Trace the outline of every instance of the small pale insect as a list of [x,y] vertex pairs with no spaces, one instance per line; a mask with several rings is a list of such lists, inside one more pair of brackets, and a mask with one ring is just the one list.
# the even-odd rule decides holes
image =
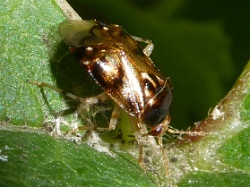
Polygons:
[[[165,164],[166,162],[162,145],[162,137],[166,131],[173,133],[185,133],[169,128],[170,119],[169,110],[172,100],[173,89],[169,78],[163,76],[155,66],[149,56],[153,49],[153,45],[151,41],[129,35],[121,26],[113,24],[107,24],[94,20],[84,21],[72,20],[62,22],[59,26],[59,32],[62,38],[69,46],[71,51],[79,61],[80,65],[90,74],[98,85],[103,89],[103,93],[93,97],[81,100],[81,102],[87,105],[92,105],[106,100],[109,98],[113,99],[117,105],[114,109],[111,118],[108,130],[114,129],[117,123],[121,109],[125,110],[136,125],[133,127],[135,131],[135,136],[140,146],[139,163],[142,164],[143,158],[143,146],[141,140],[143,137],[152,136],[156,136],[161,147]],[[45,86],[60,92],[64,92],[56,88],[45,83],[31,82],[40,86]],[[147,45],[144,50],[137,42],[145,42]],[[141,128],[145,126],[149,129],[144,133]],[[65,94],[70,97],[77,98],[71,94]]]

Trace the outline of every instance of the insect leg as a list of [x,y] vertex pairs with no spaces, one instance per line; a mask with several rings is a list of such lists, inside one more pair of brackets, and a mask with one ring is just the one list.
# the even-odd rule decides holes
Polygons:
[[[70,98],[77,100],[81,103],[79,107],[77,109],[77,113],[80,114],[82,110],[83,110],[89,107],[98,103],[106,101],[110,97],[105,93],[104,92],[98,95],[86,98],[82,98],[77,96],[74,97],[76,98]],[[68,96],[67,94],[66,96]]]
[[138,163],[143,170],[144,168],[145,173],[147,170],[145,167],[144,162],[144,145],[145,137],[141,137],[141,133],[138,131],[133,133],[135,134],[134,135],[139,146],[139,152]]
[[154,46],[151,40],[146,39],[134,36],[132,36],[134,40],[148,44],[147,45],[143,50],[144,54],[148,56],[150,56],[154,48]]
[[70,93],[66,92],[63,90],[49,84],[43,82],[31,81],[27,81],[31,84],[33,84],[42,87],[46,87],[55,91],[61,93],[66,96],[70,98],[80,102],[81,103],[79,107],[77,109],[77,114],[80,114],[83,109],[87,109],[86,108],[91,106],[100,102],[104,102],[105,101],[110,97],[105,93],[104,92],[96,96],[89,97],[87,98],[83,98]]
[[[96,96],[85,98],[80,97],[70,93],[66,92],[63,90],[49,84],[42,82],[32,81],[28,81],[28,83],[36,85],[42,87],[46,87],[55,91],[61,93],[66,96],[70,98],[78,101],[84,104],[86,109],[86,106],[90,106],[99,103],[97,102],[102,102],[107,100],[109,98],[107,94],[106,93],[102,93]],[[79,110],[82,109],[81,106]]]
[[166,169],[166,175],[168,175],[168,165],[167,160],[164,149],[162,140],[162,136],[158,136],[160,137],[157,137],[157,140],[158,144],[160,147],[162,153],[164,165]]
[[141,168],[142,168],[146,171],[144,167],[145,167],[143,161],[143,145],[141,144],[139,144],[139,155],[138,162]]
[[[61,93],[66,96],[75,100],[79,101],[80,103],[76,111],[77,115],[79,115],[82,111],[83,110],[87,108],[100,102],[103,102],[110,98],[109,97],[105,92],[104,94],[104,92],[96,96],[94,96],[86,98],[79,97],[73,94],[66,92],[63,90],[49,84],[43,82],[31,81],[27,81],[31,84],[33,84],[41,87],[45,87],[53,90],[57,92]],[[110,126],[107,128],[99,128],[95,126],[81,126],[77,128],[80,130],[113,130],[116,126],[117,121],[118,123],[118,118],[120,113],[120,109],[117,105],[114,110],[110,121]]]
[[118,122],[120,116],[121,108],[117,105],[115,105],[115,107],[113,111],[112,112],[108,128],[100,128],[98,127],[95,129],[100,130],[106,130],[110,131],[115,129]]
[[116,105],[112,113],[108,129],[110,130],[108,131],[113,130],[115,129],[119,119],[121,110],[119,106],[117,105]]
[[138,122],[135,117],[129,116],[131,125],[132,125],[133,132],[135,138],[139,146],[139,150],[138,163],[142,169],[146,172],[148,170],[145,168],[144,161],[144,150],[145,142],[148,137],[144,137],[141,135],[146,134],[147,130],[147,129],[145,125]]

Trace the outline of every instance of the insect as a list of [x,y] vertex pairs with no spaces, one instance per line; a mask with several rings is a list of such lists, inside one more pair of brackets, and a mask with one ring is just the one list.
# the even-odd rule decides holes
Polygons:
[[[70,48],[71,51],[78,60],[80,64],[93,78],[98,85],[102,88],[104,92],[96,96],[84,99],[80,99],[82,103],[89,106],[106,100],[110,98],[115,101],[116,105],[112,113],[108,130],[114,129],[118,121],[120,110],[125,110],[128,114],[134,123],[135,136],[140,147],[139,162],[142,166],[143,158],[143,137],[152,136],[156,137],[163,153],[164,162],[166,162],[164,151],[162,147],[162,137],[166,131],[172,133],[186,133],[181,131],[176,131],[169,127],[170,120],[169,111],[172,101],[173,89],[170,78],[162,75],[149,57],[153,49],[153,45],[151,41],[129,35],[121,26],[114,24],[108,24],[94,20],[69,20],[62,22],[59,26],[59,32],[62,38]],[[34,84],[51,88],[59,92],[63,91],[45,83],[30,81]],[[137,42],[144,42],[148,45],[143,49]],[[77,96],[68,93],[64,93],[69,97],[77,99]],[[142,128],[146,126],[148,131],[144,132]]]

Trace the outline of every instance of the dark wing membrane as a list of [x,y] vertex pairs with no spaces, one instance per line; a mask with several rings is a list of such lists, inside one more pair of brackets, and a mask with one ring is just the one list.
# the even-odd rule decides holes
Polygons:
[[106,36],[98,33],[93,33],[93,29],[99,24],[94,20],[66,20],[59,25],[59,32],[61,36],[65,43],[72,47],[79,47],[83,46],[96,45],[100,44],[104,41]]

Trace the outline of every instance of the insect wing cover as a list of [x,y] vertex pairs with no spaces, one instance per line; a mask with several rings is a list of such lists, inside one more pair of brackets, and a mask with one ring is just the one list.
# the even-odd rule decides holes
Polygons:
[[66,44],[70,46],[71,47],[77,47],[93,45],[98,45],[102,43],[105,39],[105,36],[104,36],[99,33],[94,33],[92,32],[94,28],[97,24],[95,20],[66,20],[60,24],[59,27],[59,33]]

